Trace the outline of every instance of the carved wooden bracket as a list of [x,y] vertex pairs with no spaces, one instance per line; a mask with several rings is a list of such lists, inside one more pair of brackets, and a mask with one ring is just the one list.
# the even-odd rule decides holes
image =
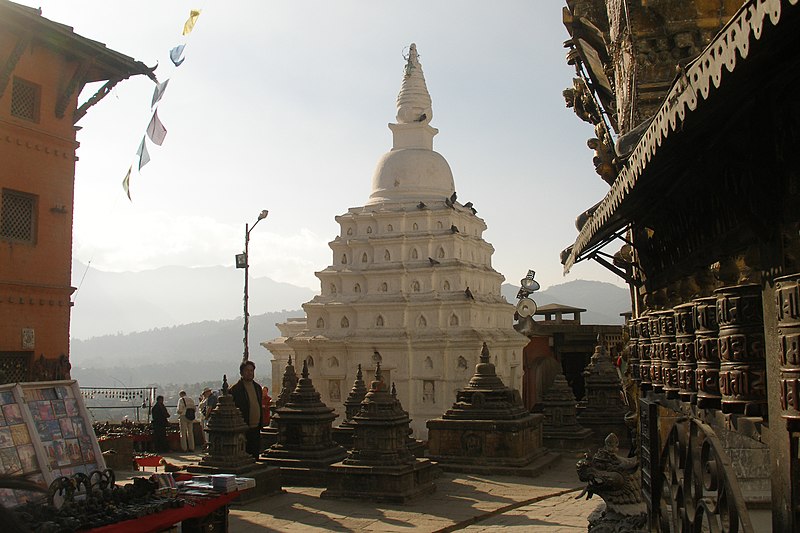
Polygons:
[[73,117],[73,124],[77,123],[88,111],[88,109],[104,98],[123,78],[115,78],[108,81],[91,97],[74,112]]
[[7,59],[0,74],[0,98],[2,97],[7,86],[11,78],[11,76],[23,52],[27,49],[31,42],[32,38],[32,34],[28,32],[19,37],[15,46],[11,53]]
[[55,116],[60,119],[64,117],[68,103],[72,96],[76,91],[80,92],[85,84],[85,79],[89,69],[92,64],[92,60],[83,60],[78,66],[69,82],[58,97],[55,107]]

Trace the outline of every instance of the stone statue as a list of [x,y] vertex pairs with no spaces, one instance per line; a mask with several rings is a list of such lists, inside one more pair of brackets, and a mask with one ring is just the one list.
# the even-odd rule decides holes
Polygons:
[[577,473],[580,480],[587,483],[586,489],[575,499],[581,498],[585,494],[589,500],[595,493],[604,500],[605,506],[598,507],[588,518],[589,522],[588,532],[593,533],[645,533],[647,529],[647,510],[641,494],[641,484],[638,458],[625,458],[618,456],[618,438],[611,432],[605,440],[605,445],[590,456],[588,452],[576,465]]

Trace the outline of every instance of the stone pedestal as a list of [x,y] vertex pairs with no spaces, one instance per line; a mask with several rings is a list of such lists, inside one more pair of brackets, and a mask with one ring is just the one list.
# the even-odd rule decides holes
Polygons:
[[416,497],[434,492],[436,487],[434,481],[436,470],[430,460],[415,458],[407,447],[410,419],[397,398],[394,385],[390,394],[387,390],[380,373],[380,363],[376,363],[375,379],[361,404],[359,412],[352,417],[353,433],[353,446],[344,460],[330,466],[326,483],[329,488],[320,495],[326,498],[343,498],[362,499],[403,504]]
[[443,470],[453,471],[521,474],[520,469],[529,465],[545,454],[542,439],[542,426],[543,415],[530,413],[525,409],[518,391],[505,386],[495,372],[487,347],[484,342],[479,362],[476,366],[476,371],[468,385],[457,392],[456,402],[440,419],[428,420],[427,425],[429,433],[428,456],[439,464]]
[[[586,407],[577,417],[578,422],[584,427],[590,429],[594,434],[594,443],[599,446],[603,445],[603,436],[611,432],[623,436],[620,440],[625,447],[630,446],[627,426],[625,422],[625,416],[628,410],[621,397],[621,384],[619,376],[604,347],[603,342],[599,342],[591,359],[591,363],[584,372],[586,388]],[[656,385],[656,375],[652,373],[654,386]]]
[[543,426],[543,442],[546,447],[555,450],[585,450],[593,432],[577,423],[576,399],[563,374],[559,373],[555,377],[553,384],[544,395],[541,402],[542,410],[544,417]]
[[[283,373],[281,390],[273,405],[274,409],[284,406],[289,400],[291,394],[296,387],[298,379],[292,361],[292,357],[288,356],[288,361]],[[278,442],[278,429],[274,416],[270,416],[270,425],[261,431],[261,449],[265,450]]]
[[278,430],[278,441],[263,453],[264,460],[267,464],[280,467],[284,485],[307,486],[324,486],[325,474],[330,464],[340,461],[346,454],[346,450],[334,442],[331,435],[331,425],[336,416],[333,410],[320,401],[320,394],[315,390],[305,361],[302,372],[295,389],[284,406],[277,408],[274,417]]
[[256,488],[245,493],[242,499],[249,499],[256,496],[281,492],[281,482],[279,469],[256,463],[252,456],[245,451],[247,425],[245,424],[241,413],[234,403],[233,397],[227,394],[228,388],[226,379],[223,383],[223,393],[213,411],[207,426],[209,447],[198,465],[187,467],[188,472],[206,475],[224,473],[244,477],[253,477],[256,481]]

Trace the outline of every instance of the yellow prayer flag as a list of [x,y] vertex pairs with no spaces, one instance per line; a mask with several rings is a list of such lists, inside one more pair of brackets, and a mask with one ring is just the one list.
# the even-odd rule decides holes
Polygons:
[[190,14],[188,20],[185,22],[183,30],[182,35],[186,36],[192,31],[201,12],[201,10],[192,9],[194,10],[190,10]]
[[132,168],[132,164],[129,168],[125,177],[123,180],[122,185],[125,192],[129,199],[130,200],[132,201],[130,193],[130,179]]

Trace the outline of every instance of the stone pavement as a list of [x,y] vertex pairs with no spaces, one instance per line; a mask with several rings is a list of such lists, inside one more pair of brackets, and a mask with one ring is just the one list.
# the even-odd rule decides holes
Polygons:
[[[232,505],[230,512],[230,532],[235,533],[278,532],[368,531],[379,532],[437,532],[466,531],[470,532],[513,531],[540,533],[584,533],[587,529],[587,516],[603,501],[598,498],[575,500],[583,487],[575,472],[575,457],[562,457],[552,468],[533,478],[522,477],[444,473],[436,482],[437,488],[434,494],[414,500],[405,506],[364,501],[320,499],[321,488],[284,487],[284,494],[263,497]],[[165,458],[173,464],[184,465],[199,462],[199,454],[170,453]],[[136,472],[131,475],[147,475],[147,472]]]

